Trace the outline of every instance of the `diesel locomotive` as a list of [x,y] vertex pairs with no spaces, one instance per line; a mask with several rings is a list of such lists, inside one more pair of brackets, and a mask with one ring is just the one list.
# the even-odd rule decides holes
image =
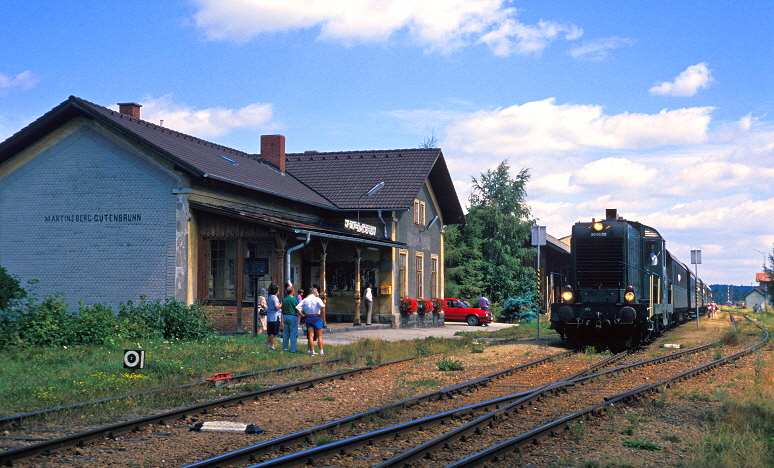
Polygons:
[[619,217],[616,209],[608,209],[604,220],[576,223],[572,228],[571,246],[572,266],[561,287],[560,300],[551,305],[551,329],[555,329],[573,347],[592,345],[618,351],[652,340],[674,325],[696,318],[696,313],[706,313],[710,294],[710,289],[681,262],[667,250],[665,241],[655,228]]

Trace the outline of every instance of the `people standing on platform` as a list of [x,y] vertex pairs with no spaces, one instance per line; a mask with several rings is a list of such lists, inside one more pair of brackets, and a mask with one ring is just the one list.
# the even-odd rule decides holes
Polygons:
[[283,351],[287,351],[295,353],[297,349],[297,343],[299,320],[299,313],[296,308],[299,302],[294,293],[292,285],[287,291],[287,296],[283,299],[281,307],[283,316],[284,327],[283,331],[282,346]]
[[265,332],[267,327],[267,311],[266,288],[260,288],[257,294],[259,316],[257,333],[261,334]]
[[372,321],[373,300],[372,287],[370,282],[366,284],[364,295],[366,310],[366,325],[371,325]]
[[271,284],[269,287],[269,295],[267,301],[267,334],[268,334],[266,346],[269,349],[275,349],[275,339],[283,327],[281,304],[277,296],[280,287],[275,284]]
[[324,355],[322,331],[323,325],[323,317],[325,313],[325,304],[319,297],[318,289],[312,286],[309,290],[306,296],[296,308],[299,310],[304,318],[307,329],[308,349],[308,353],[313,356],[316,355],[314,345],[316,340],[319,348],[319,355]]

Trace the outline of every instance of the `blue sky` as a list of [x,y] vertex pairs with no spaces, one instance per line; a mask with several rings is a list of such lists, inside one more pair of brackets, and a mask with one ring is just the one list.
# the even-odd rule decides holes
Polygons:
[[134,2],[5,0],[0,8],[0,140],[5,139],[72,95],[110,107],[119,102],[140,102],[144,119],[245,151],[259,152],[259,135],[278,132],[286,136],[288,152],[412,148],[435,135],[451,170],[461,200],[465,205],[473,177],[507,159],[514,172],[529,167],[528,200],[534,215],[556,237],[568,236],[573,222],[603,217],[606,208],[617,208],[622,216],[654,226],[666,237],[670,250],[687,263],[692,249],[703,249],[699,275],[710,283],[751,284],[767,253],[774,245],[774,1],[620,1],[380,0],[139,0]]

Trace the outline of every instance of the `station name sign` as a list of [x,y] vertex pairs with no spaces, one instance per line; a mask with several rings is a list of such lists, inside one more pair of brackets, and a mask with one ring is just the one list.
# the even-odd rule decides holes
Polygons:
[[344,219],[344,228],[350,230],[367,235],[376,236],[376,227],[374,226],[358,222],[358,221]]
[[142,215],[139,213],[97,213],[93,214],[66,214],[44,215],[44,223],[111,223],[134,222],[142,222]]

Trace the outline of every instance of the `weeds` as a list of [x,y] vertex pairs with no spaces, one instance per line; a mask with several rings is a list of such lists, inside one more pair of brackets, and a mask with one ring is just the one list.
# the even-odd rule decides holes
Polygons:
[[463,365],[459,361],[446,357],[445,357],[440,360],[436,361],[436,365],[438,370],[445,371],[459,371],[464,370]]
[[722,338],[722,342],[727,346],[737,346],[739,343],[739,334],[738,332],[730,331],[725,334]]
[[313,437],[313,442],[315,446],[320,446],[332,443],[334,441],[334,437],[330,434],[313,434],[312,439]]
[[670,434],[662,436],[662,439],[668,442],[677,443],[679,443],[681,439],[678,435],[673,434]]
[[582,419],[569,423],[567,427],[570,434],[573,439],[578,441],[583,440],[586,436],[587,432],[587,428]]
[[633,448],[650,451],[661,451],[661,447],[655,443],[641,437],[634,439],[628,439],[623,442],[623,445],[626,447]]

